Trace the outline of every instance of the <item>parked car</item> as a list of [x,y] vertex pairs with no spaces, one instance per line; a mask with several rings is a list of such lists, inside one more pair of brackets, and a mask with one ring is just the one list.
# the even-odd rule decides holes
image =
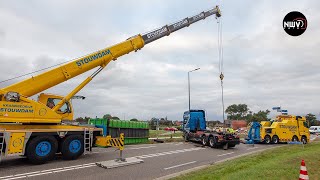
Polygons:
[[167,127],[163,129],[166,131],[177,131],[178,129],[174,127]]
[[320,133],[320,126],[311,126],[309,129],[310,134],[313,134]]

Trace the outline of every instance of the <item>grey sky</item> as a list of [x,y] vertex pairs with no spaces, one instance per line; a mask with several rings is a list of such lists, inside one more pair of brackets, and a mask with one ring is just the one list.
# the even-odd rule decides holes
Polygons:
[[[226,107],[231,104],[245,103],[254,111],[269,109],[280,105],[291,113],[303,115],[310,112],[319,115],[319,104],[320,52],[320,13],[318,13],[320,2],[315,0],[305,1],[238,1],[234,0],[224,1],[169,0],[103,1],[35,1],[0,1],[0,81],[69,60],[112,45],[122,41],[133,35],[146,32],[164,25],[198,13],[220,4],[223,16],[224,72],[225,101]],[[221,92],[219,78],[217,36],[217,21],[211,17],[146,46],[140,51],[124,56],[112,63],[78,94],[88,97],[83,101],[78,100],[73,102],[76,112],[76,117],[82,116],[99,117],[107,113],[118,116],[122,119],[135,118],[147,120],[153,117],[168,117],[168,119],[181,120],[183,111],[188,110],[187,71],[198,67],[202,69],[191,74],[191,96],[192,108],[206,109],[210,119],[222,119]],[[282,30],[282,20],[287,13],[295,10],[303,13],[308,20],[308,28],[304,34],[298,37],[290,37]],[[44,92],[66,95],[70,91],[92,72],[89,72]],[[17,81],[0,84],[0,88]]]

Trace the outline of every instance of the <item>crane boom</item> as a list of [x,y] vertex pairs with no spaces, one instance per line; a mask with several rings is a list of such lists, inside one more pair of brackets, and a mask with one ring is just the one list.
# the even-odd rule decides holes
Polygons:
[[111,60],[115,60],[119,57],[134,51],[140,50],[145,45],[163,37],[169,35],[174,32],[190,25],[200,20],[215,14],[217,18],[221,16],[221,14],[218,5],[216,7],[207,11],[204,11],[194,16],[185,18],[175,23],[170,24],[144,34],[139,34],[128,39],[118,44],[100,50],[90,54],[74,60],[74,61],[68,63],[48,71],[28,79],[22,81],[12,85],[6,87],[0,90],[0,94],[6,93],[10,91],[17,92],[25,97],[29,97],[77,76],[94,68],[100,66],[106,66]]

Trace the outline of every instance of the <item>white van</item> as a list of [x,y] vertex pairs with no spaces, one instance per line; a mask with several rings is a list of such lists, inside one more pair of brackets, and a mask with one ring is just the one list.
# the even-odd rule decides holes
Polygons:
[[320,126],[311,126],[309,129],[310,134],[313,134],[320,133]]

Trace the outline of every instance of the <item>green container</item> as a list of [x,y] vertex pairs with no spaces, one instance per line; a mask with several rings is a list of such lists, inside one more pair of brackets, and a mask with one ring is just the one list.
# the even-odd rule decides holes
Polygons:
[[149,141],[148,138],[127,138],[125,137],[124,141],[125,145],[132,144],[134,144],[145,143]]

